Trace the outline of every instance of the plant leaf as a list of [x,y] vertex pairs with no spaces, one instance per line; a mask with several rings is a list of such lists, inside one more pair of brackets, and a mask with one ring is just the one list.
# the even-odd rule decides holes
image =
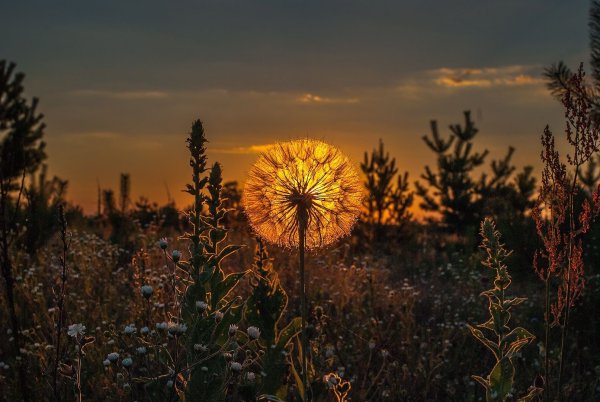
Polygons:
[[519,398],[517,402],[530,402],[535,398],[543,393],[543,388],[535,387],[533,386],[529,388],[529,390],[528,394],[521,398]]
[[486,393],[487,401],[504,401],[509,393],[512,391],[515,369],[510,359],[505,357],[498,361],[490,374],[489,378],[490,386]]
[[467,325],[473,336],[479,340],[482,343],[489,349],[493,352],[497,360],[500,359],[500,350],[498,346],[498,345],[486,338],[482,331],[467,324]]

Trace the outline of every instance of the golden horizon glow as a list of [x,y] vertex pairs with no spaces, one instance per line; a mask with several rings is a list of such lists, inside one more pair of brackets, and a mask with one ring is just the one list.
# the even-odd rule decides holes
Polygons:
[[259,236],[272,243],[280,246],[292,248],[298,246],[299,233],[298,218],[300,201],[304,203],[307,212],[306,235],[306,247],[310,249],[327,245],[348,234],[357,219],[362,207],[363,194],[361,181],[351,162],[339,149],[318,140],[302,139],[276,144],[261,154],[251,169],[243,191],[242,203],[252,227]]

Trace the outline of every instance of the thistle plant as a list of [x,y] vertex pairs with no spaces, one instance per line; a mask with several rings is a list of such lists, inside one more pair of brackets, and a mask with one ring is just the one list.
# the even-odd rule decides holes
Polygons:
[[[228,384],[227,366],[235,370],[238,366],[235,361],[228,361],[226,353],[231,353],[229,349],[237,350],[235,343],[236,331],[231,331],[232,325],[236,325],[241,317],[241,304],[238,299],[229,295],[247,271],[237,272],[225,275],[220,265],[223,259],[240,249],[239,245],[223,245],[228,231],[221,225],[227,211],[222,206],[221,192],[222,188],[221,166],[216,162],[210,170],[210,174],[206,175],[205,135],[202,123],[198,120],[193,124],[191,134],[187,141],[191,157],[190,162],[193,171],[192,184],[188,184],[186,191],[194,197],[194,206],[189,215],[193,230],[182,238],[191,241],[191,258],[187,261],[174,261],[177,267],[182,269],[187,285],[184,294],[180,314],[190,331],[186,340],[186,362],[185,369],[180,371],[184,379],[181,384],[185,386],[185,396],[191,400],[203,398],[210,400],[224,400],[224,391]],[[206,345],[207,350],[202,357],[198,360],[198,349],[194,345]],[[208,213],[204,215],[205,205]]]
[[306,331],[307,312],[306,307],[306,288],[304,268],[305,249],[315,249],[332,243],[342,236],[347,235],[355,222],[361,209],[362,199],[361,183],[349,159],[336,148],[321,141],[306,139],[277,144],[261,155],[250,171],[244,190],[242,202],[254,230],[261,237],[272,243],[286,247],[299,249],[300,288],[302,321],[302,384],[300,391],[302,400],[308,400],[308,372],[307,355],[309,348]]
[[[486,398],[487,402],[498,401],[505,401],[512,394],[515,374],[515,369],[512,359],[524,346],[532,341],[534,337],[531,333],[522,327],[518,327],[511,330],[508,326],[512,307],[522,303],[527,299],[518,297],[507,297],[506,291],[510,284],[511,280],[505,261],[513,252],[506,250],[500,240],[500,233],[495,229],[495,224],[490,218],[486,218],[481,224],[482,248],[488,256],[481,262],[484,266],[495,271],[494,287],[482,293],[488,300],[490,317],[485,323],[474,326],[468,325],[471,334],[491,351],[496,359],[496,363],[487,377],[473,376],[486,390]],[[540,387],[531,387],[527,395],[519,399],[519,402],[531,401],[543,391]]]

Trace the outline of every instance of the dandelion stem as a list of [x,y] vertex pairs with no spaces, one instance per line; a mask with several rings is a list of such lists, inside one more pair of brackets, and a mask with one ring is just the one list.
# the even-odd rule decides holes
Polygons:
[[301,313],[302,318],[301,323],[302,360],[302,373],[304,401],[308,401],[308,395],[307,366],[307,353],[308,345],[306,329],[307,316],[306,301],[306,294],[305,271],[304,267],[305,259],[306,216],[307,212],[305,207],[299,205],[298,209],[299,257],[300,281]]

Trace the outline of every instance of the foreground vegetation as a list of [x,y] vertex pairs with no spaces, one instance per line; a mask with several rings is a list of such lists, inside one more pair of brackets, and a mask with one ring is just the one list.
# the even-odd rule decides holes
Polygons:
[[[474,151],[477,129],[466,111],[463,124],[453,125],[445,139],[434,122],[425,143],[435,154],[435,165],[424,172],[415,194],[410,190],[408,174],[400,173],[382,143],[361,164],[366,194],[363,214],[351,234],[329,248],[306,254],[308,369],[302,371],[301,308],[295,252],[270,246],[255,238],[241,206],[241,195],[236,183],[222,183],[220,163],[206,160],[206,137],[201,121],[194,122],[187,140],[193,181],[186,188],[191,206],[180,212],[172,203],[161,207],[143,200],[131,205],[129,175],[122,175],[118,207],[112,190],[99,191],[98,214],[86,217],[77,206],[65,203],[66,181],[45,177],[42,117],[22,95],[22,75],[13,75],[13,66],[3,63],[0,128],[3,132],[0,225],[4,290],[1,294],[0,316],[5,324],[0,334],[0,400],[217,401],[318,401],[523,400],[592,400],[600,398],[600,362],[599,325],[595,307],[600,300],[600,227],[595,219],[600,211],[598,159],[599,130],[582,69],[569,76],[562,98],[566,113],[567,158],[561,158],[549,127],[542,135],[542,172],[539,186],[529,166],[517,174],[511,162],[513,147],[503,158],[490,162],[487,175],[475,176],[475,169],[487,163],[488,153]],[[425,210],[435,212],[435,218],[420,222],[413,219],[409,209],[417,198]]]

